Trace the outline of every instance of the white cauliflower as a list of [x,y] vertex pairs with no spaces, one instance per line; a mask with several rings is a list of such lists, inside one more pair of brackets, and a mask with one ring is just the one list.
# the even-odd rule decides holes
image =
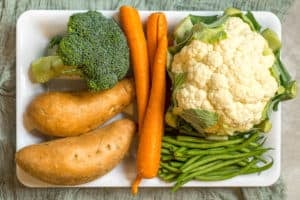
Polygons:
[[224,26],[227,38],[213,44],[205,43],[199,40],[194,40],[188,45],[182,48],[180,52],[175,55],[170,69],[175,75],[181,73],[187,73],[187,78],[183,85],[175,92],[175,97],[179,108],[186,109],[198,109],[207,110],[219,114],[219,120],[216,126],[204,130],[209,133],[221,135],[231,134],[236,131],[244,131],[248,130],[261,121],[262,113],[267,103],[275,94],[278,89],[278,85],[275,79],[269,71],[275,60],[273,52],[265,56],[265,50],[269,48],[266,40],[258,33],[251,30],[250,26],[237,17],[229,17]]

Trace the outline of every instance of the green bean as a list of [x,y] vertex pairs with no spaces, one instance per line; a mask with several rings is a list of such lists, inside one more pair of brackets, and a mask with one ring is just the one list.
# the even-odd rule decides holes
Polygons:
[[170,150],[171,151],[175,151],[178,147],[172,144],[165,142],[163,142],[162,145],[162,147]]
[[249,148],[243,147],[245,148],[241,148],[240,151],[246,153],[250,152],[252,150],[247,149]]
[[[266,140],[266,137],[262,136],[256,130],[242,135],[231,137],[226,141],[211,141],[206,139],[183,135],[177,136],[164,136],[163,139],[161,154],[161,162],[158,175],[161,179],[169,182],[176,181],[176,183],[173,188],[173,192],[192,179],[203,181],[215,181],[228,179],[239,175],[260,172],[269,169],[273,164],[273,159],[270,163],[260,155],[267,151],[271,148],[264,148],[263,145]],[[264,166],[256,166],[257,164],[263,162]]]
[[219,154],[236,150],[241,149],[247,146],[248,146],[248,144],[252,142],[257,138],[258,134],[254,134],[251,136],[246,140],[244,140],[244,142],[240,144],[226,149],[220,150],[212,150],[214,149],[202,150],[197,149],[187,150],[185,153],[188,155],[197,155],[214,154]]
[[176,139],[179,141],[187,142],[202,143],[211,143],[211,141],[204,139],[199,138],[191,136],[185,136],[179,135],[181,136],[177,136]]
[[246,174],[257,173],[268,169],[272,167],[273,163],[273,160],[267,164],[260,167],[253,167],[247,170],[244,174]]
[[164,161],[168,161],[173,159],[173,156],[171,155],[166,155],[164,154],[161,156],[161,160]]
[[[264,163],[268,163],[265,159],[259,156],[255,156],[253,157],[260,161]],[[249,152],[252,151],[246,148],[242,148],[241,151],[242,152]]]
[[187,167],[188,166],[192,164],[204,156],[202,155],[198,155],[193,157],[192,157],[189,159],[188,160],[185,164],[182,165],[180,169],[182,170],[182,169]]
[[163,173],[170,173],[170,171],[164,168],[160,168],[160,171]]
[[219,147],[221,148],[212,148],[207,150],[199,149],[190,149],[185,152],[181,153],[189,156],[201,155],[216,154],[223,153],[225,151],[226,153],[226,149],[223,147]]
[[185,157],[185,154],[182,152],[175,151],[173,155],[176,157]]
[[221,168],[238,162],[244,159],[242,158],[235,158],[237,159],[232,159],[228,161],[222,162],[219,164],[217,164],[209,168],[207,168],[203,170],[194,172],[186,175],[185,173],[184,176],[180,175],[177,180],[177,182],[173,188],[172,190],[174,191],[178,190],[181,186],[194,178],[194,177],[207,173]]
[[209,144],[192,143],[190,142],[177,141],[176,139],[169,137],[165,137],[164,136],[163,141],[168,143],[171,144],[184,147],[192,148],[207,149],[217,147],[225,146],[234,144],[238,144],[244,141],[244,139],[239,139],[224,141],[211,143]]
[[169,149],[163,148],[161,150],[162,155],[163,154],[169,154],[170,156],[171,153]]
[[175,150],[175,153],[179,152],[178,153],[186,151],[188,149],[185,147],[181,147]]
[[211,162],[204,165],[202,165],[188,172],[191,173],[198,171],[205,170],[203,169],[209,168],[213,166],[222,162],[224,161],[218,160],[217,161]]
[[172,167],[180,168],[183,164],[183,162],[173,161],[171,161],[170,164]]
[[266,164],[268,163],[268,161],[262,157],[260,156],[255,156],[256,159]]
[[167,175],[167,173],[163,173],[163,172],[159,170],[158,175],[158,176],[162,178],[163,177]]
[[196,180],[205,181],[215,181],[224,180],[235,177],[236,176],[243,174],[245,172],[255,164],[257,162],[254,160],[249,163],[249,164],[237,171],[233,171],[233,172],[222,175],[216,176],[209,176],[206,174],[198,176],[195,177]]
[[169,176],[169,174],[174,174],[174,173],[167,170],[168,171],[163,172],[160,170],[158,174],[158,175],[160,178],[164,178]]
[[171,182],[175,181],[175,179],[177,176],[177,174],[173,173],[169,173],[171,174],[166,174],[165,176],[161,177],[164,181]]
[[178,161],[184,162],[190,157],[184,156],[186,157],[180,156],[176,156],[174,153],[174,159]]
[[204,175],[209,176],[219,176],[226,175],[230,173],[236,172],[236,171],[241,169],[241,167],[236,165],[232,165],[222,168],[222,171],[213,171],[206,174]]
[[254,142],[250,142],[252,143],[249,143],[249,146],[253,147],[257,147],[261,145],[259,144]]
[[161,162],[160,165],[162,167],[172,172],[174,172],[179,173],[180,171],[180,170],[176,168],[171,166],[166,163]]
[[241,161],[237,163],[239,166],[243,167],[247,165],[249,163],[246,161]]
[[244,138],[245,138],[245,136],[251,135],[256,133],[259,131],[255,130],[249,130],[251,131],[243,132],[239,132],[239,133],[232,136],[229,136],[229,139]]
[[192,170],[197,167],[210,162],[212,161],[219,160],[226,160],[236,158],[244,158],[256,155],[259,155],[265,152],[267,150],[256,150],[258,151],[254,151],[246,153],[233,154],[233,155],[227,153],[225,154],[210,155],[206,156],[198,162],[194,163],[190,165],[185,168],[181,168],[182,172],[187,172]]

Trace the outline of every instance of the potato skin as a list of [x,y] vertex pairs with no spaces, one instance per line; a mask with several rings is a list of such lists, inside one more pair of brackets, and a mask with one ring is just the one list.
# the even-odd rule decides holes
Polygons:
[[26,172],[39,179],[52,184],[61,185],[75,185],[85,183],[105,174],[115,167],[122,159],[128,150],[136,128],[135,123],[128,119],[121,119],[110,124],[104,127],[79,136],[64,138],[29,146],[26,147],[17,152],[15,156],[17,164]]
[[30,127],[30,129],[36,129],[46,135],[62,137],[79,135],[90,131],[96,128],[115,115],[119,113],[128,105],[133,101],[135,93],[133,79],[125,79],[121,81],[111,89],[99,92],[50,92],[44,93],[38,96],[30,103],[24,116],[24,122],[26,127]]

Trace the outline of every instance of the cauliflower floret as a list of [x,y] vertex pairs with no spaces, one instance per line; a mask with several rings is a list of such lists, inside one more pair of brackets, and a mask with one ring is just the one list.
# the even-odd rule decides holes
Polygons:
[[172,73],[187,73],[187,77],[186,81],[181,88],[177,90],[175,97],[179,107],[186,109],[192,108],[199,109],[203,109],[218,113],[220,117],[216,128],[205,130],[214,134],[222,135],[227,134],[231,134],[235,131],[246,131],[261,121],[262,112],[267,103],[274,95],[278,89],[278,85],[275,79],[271,74],[269,69],[273,65],[275,58],[273,54],[265,55],[263,53],[265,48],[268,47],[267,41],[259,34],[251,30],[250,26],[237,17],[231,17],[224,23],[227,38],[218,42],[213,44],[205,43],[199,40],[194,40],[175,55],[171,67]]

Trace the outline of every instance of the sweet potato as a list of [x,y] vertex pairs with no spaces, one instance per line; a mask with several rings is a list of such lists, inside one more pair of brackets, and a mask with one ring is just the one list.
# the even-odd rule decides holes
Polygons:
[[96,128],[115,115],[119,113],[128,105],[133,101],[135,93],[133,80],[129,79],[124,79],[111,89],[99,92],[50,92],[44,93],[38,96],[30,103],[24,116],[24,120],[25,126],[32,130],[32,129],[36,129],[40,132],[47,135],[60,137],[80,135]]
[[135,124],[133,121],[126,119],[122,119],[104,127],[82,135],[54,140],[25,147],[16,153],[16,161],[19,167],[33,176],[48,183],[62,185],[74,185],[88,182],[108,172],[116,166],[122,159],[128,150],[133,136],[135,132]]

